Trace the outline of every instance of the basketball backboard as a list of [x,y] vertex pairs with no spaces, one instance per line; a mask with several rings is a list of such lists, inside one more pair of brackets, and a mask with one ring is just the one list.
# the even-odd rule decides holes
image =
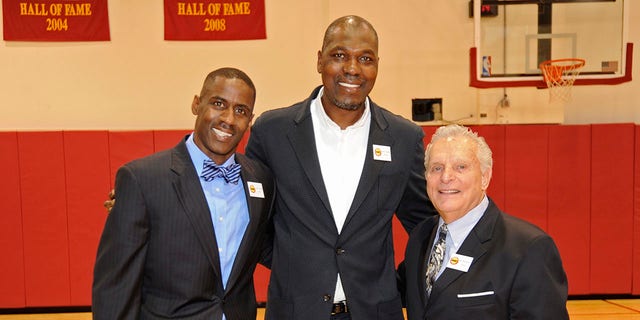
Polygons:
[[475,45],[470,51],[470,85],[480,88],[530,86],[545,87],[539,67],[540,63],[547,60],[574,58],[584,59],[586,63],[573,85],[600,84],[616,84],[631,80],[632,44],[627,43],[627,0],[469,0],[474,21],[474,35]]

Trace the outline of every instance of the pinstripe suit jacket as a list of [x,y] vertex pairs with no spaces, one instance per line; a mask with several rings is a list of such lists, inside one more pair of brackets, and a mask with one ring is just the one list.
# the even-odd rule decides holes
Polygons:
[[[245,186],[250,217],[250,221],[238,252],[226,289],[223,289],[216,240],[208,206],[197,174],[183,140],[174,148],[128,163],[117,171],[115,188],[117,200],[107,219],[99,246],[94,272],[93,295],[93,319],[221,319],[224,312],[228,320],[256,319],[256,307],[253,274],[256,264],[260,258],[274,193],[274,182],[270,171],[264,166],[236,153],[236,161],[242,165],[241,176]],[[265,198],[249,197],[247,181],[262,183]]]

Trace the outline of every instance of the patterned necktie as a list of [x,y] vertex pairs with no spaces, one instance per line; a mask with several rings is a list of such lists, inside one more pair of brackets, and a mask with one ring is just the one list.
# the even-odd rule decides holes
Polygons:
[[224,178],[227,183],[237,184],[240,178],[241,165],[236,163],[230,165],[226,167],[219,166],[215,164],[212,160],[206,159],[204,163],[203,169],[201,177],[207,182],[211,181],[216,178]]
[[447,225],[443,224],[439,229],[438,241],[437,242],[432,249],[429,259],[428,264],[426,275],[426,285],[427,297],[430,296],[433,284],[436,280],[436,276],[441,268],[443,261],[445,253],[446,247],[446,238],[448,231]]

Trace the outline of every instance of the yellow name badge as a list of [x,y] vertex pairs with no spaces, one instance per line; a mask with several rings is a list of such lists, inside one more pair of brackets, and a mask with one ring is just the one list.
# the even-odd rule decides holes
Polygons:
[[262,185],[261,183],[248,181],[247,183],[249,191],[249,196],[252,197],[263,198],[265,197]]
[[454,254],[449,260],[446,267],[449,268],[460,271],[464,272],[468,271],[473,260],[473,257],[471,257],[459,254]]

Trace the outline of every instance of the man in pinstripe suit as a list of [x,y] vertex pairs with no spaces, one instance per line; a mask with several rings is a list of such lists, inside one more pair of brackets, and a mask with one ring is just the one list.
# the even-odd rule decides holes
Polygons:
[[126,164],[117,171],[115,188],[117,199],[107,219],[99,246],[94,272],[92,312],[94,319],[209,319],[243,320],[256,318],[256,306],[253,279],[253,272],[261,254],[274,196],[274,181],[269,169],[235,152],[238,144],[252,120],[256,91],[251,79],[239,69],[223,68],[212,72],[206,78],[200,95],[194,97],[191,108],[196,118],[194,133],[188,135],[173,148]]

